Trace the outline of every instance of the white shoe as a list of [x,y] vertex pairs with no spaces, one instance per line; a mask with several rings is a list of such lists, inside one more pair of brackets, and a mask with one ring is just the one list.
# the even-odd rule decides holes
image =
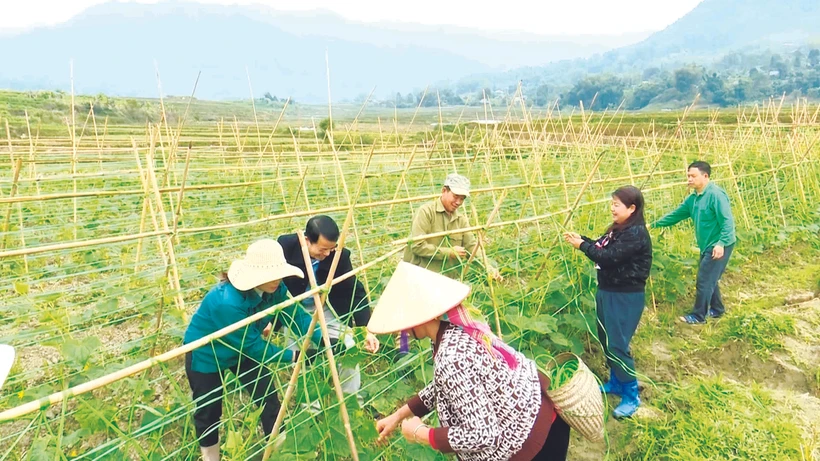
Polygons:
[[201,452],[203,461],[220,461],[220,449],[218,443],[208,447],[201,447]]

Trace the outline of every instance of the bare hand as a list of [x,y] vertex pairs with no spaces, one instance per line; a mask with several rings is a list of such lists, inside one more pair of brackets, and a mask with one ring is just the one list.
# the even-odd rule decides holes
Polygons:
[[567,232],[563,234],[565,240],[575,248],[578,249],[583,242],[583,240],[579,234],[571,232]]
[[502,276],[497,268],[493,266],[489,266],[487,269],[488,276],[491,280],[498,281],[498,282],[503,281],[503,276]]
[[399,424],[400,420],[396,412],[376,422],[376,428],[379,435],[376,443],[383,443],[386,439],[393,431]]
[[454,256],[459,258],[463,258],[467,256],[467,252],[466,249],[460,246],[455,246],[452,248]]
[[365,340],[364,346],[365,350],[371,353],[376,353],[380,347],[380,343],[378,339],[375,335],[371,333],[367,333]]
[[425,428],[418,429],[419,426],[424,424],[420,418],[416,416],[407,419],[402,422],[402,434],[407,441],[414,443],[418,443],[418,440],[422,440],[424,436],[423,432],[425,431]]
[[263,329],[262,334],[261,332],[263,338],[265,338],[269,337],[270,334],[272,329],[272,324],[270,323],[268,323],[266,327]]
[[722,258],[724,254],[724,247],[719,245],[715,245],[713,249],[712,254],[712,259],[714,260],[718,260]]

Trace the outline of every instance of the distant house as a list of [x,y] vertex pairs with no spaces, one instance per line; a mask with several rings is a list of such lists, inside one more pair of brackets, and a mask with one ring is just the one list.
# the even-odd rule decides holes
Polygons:
[[502,122],[500,120],[484,119],[477,119],[475,120],[469,121],[466,123],[471,124],[482,125],[486,125],[493,126],[498,125]]
[[768,75],[772,77],[779,77],[780,75],[780,71],[778,70],[773,70],[769,71]]
[[494,93],[496,97],[503,97],[505,96],[505,92],[502,90],[496,90]]

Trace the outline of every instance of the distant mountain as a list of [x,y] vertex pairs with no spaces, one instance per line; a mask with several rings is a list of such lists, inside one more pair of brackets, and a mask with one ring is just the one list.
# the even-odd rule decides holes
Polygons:
[[21,89],[69,89],[69,61],[73,59],[75,90],[79,93],[104,93],[128,96],[156,96],[158,92],[153,62],[157,62],[164,94],[189,95],[198,72],[203,71],[196,96],[207,99],[248,98],[247,67],[256,97],[268,92],[278,97],[291,96],[302,102],[326,102],[325,49],[329,54],[333,99],[355,98],[377,86],[377,94],[385,96],[416,89],[430,83],[527,64],[542,64],[553,60],[586,56],[641,39],[641,35],[568,37],[563,39],[529,34],[489,34],[471,29],[414,25],[351,23],[332,13],[282,13],[263,6],[229,6],[168,2],[159,4],[109,3],[95,6],[63,24],[0,37],[3,64],[0,68],[0,88]]
[[776,47],[789,46],[820,39],[820,0],[705,0],[689,13],[665,29],[654,34],[642,42],[618,52],[628,55],[662,58],[678,55],[712,55],[753,46],[761,47],[772,46]]
[[650,67],[672,68],[691,63],[708,64],[736,51],[750,51],[770,49],[777,52],[794,50],[800,46],[820,43],[820,0],[704,0],[690,12],[663,30],[655,33],[639,43],[622,47],[587,58],[564,60],[541,66],[524,66],[504,72],[481,73],[462,79],[456,84],[456,88],[473,88],[478,85],[506,88],[522,80],[531,87],[543,84],[554,86],[570,85],[587,75],[600,73],[637,74]]

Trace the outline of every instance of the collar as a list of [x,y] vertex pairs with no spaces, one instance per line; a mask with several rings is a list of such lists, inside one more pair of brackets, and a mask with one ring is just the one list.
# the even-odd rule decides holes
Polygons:
[[254,287],[253,290],[256,294],[257,295],[261,298],[263,297],[264,292],[256,287]]
[[433,356],[435,356],[438,350],[438,347],[442,340],[443,336],[446,331],[452,324],[446,321],[442,320],[434,342],[433,343]]
[[713,182],[710,180],[709,182],[703,190],[704,191],[699,192],[695,191],[695,194],[699,196],[701,196],[706,193],[706,191],[712,187],[713,186]]
[[448,213],[444,207],[440,197],[434,200],[436,205],[435,210],[438,213],[443,213],[447,215],[451,221],[455,219],[460,216],[461,208],[457,208],[452,214]]
[[235,305],[245,307],[252,307],[260,303],[263,299],[265,293],[259,293],[254,289],[244,291],[240,291],[229,282],[225,281],[223,290],[226,290],[226,294],[229,301]]

